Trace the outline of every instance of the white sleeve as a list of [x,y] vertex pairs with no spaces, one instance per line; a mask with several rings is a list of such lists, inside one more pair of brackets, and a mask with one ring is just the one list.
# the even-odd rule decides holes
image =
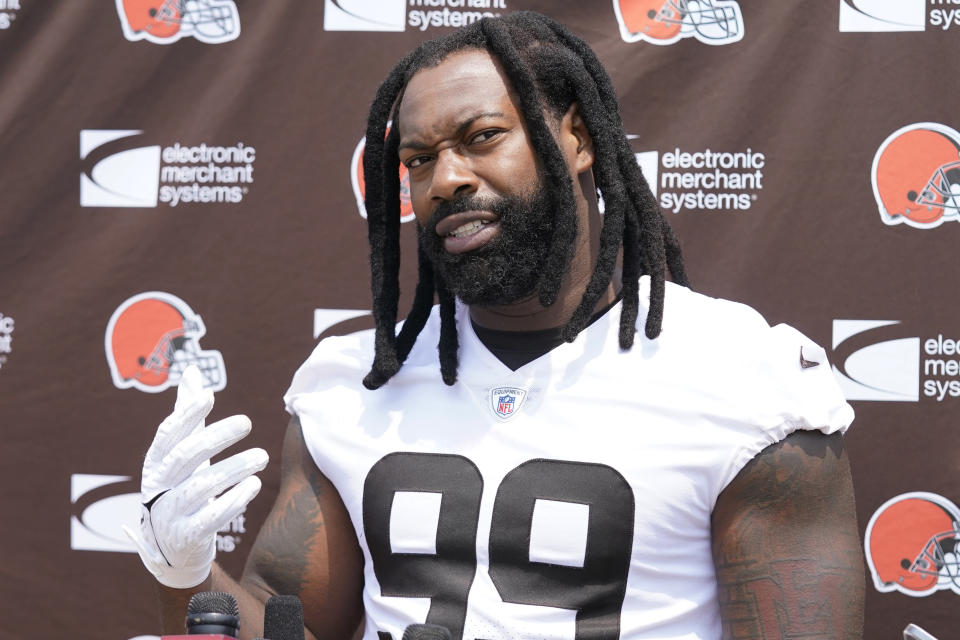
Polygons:
[[782,422],[793,429],[819,430],[826,434],[845,432],[854,419],[853,409],[846,401],[836,380],[824,349],[791,326],[780,324],[769,329],[766,344],[766,352],[760,374],[762,385],[756,399],[758,409],[764,418]]
[[741,397],[745,431],[744,438],[722,474],[720,489],[729,484],[749,461],[764,449],[798,430],[819,430],[825,434],[844,433],[854,420],[854,411],[845,399],[836,380],[824,349],[792,327],[781,324],[760,329],[748,352],[744,354],[743,369],[745,388]]
[[366,330],[343,336],[328,337],[320,342],[308,358],[295,373],[290,386],[283,397],[286,410],[292,415],[299,415],[298,400],[315,392],[337,387],[354,390],[362,389],[362,380],[373,361],[373,330]]

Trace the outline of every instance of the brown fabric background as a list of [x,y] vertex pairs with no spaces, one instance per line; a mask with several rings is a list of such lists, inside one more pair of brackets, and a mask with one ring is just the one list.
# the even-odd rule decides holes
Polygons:
[[[70,548],[70,522],[96,501],[138,491],[141,460],[157,425],[173,406],[174,390],[154,394],[114,387],[105,357],[104,332],[111,314],[127,298],[145,291],[166,291],[186,301],[208,327],[201,346],[222,351],[229,379],[212,417],[246,412],[256,425],[245,444],[266,447],[274,459],[262,476],[265,490],[248,509],[236,550],[218,557],[236,575],[276,491],[285,414],[280,400],[293,372],[314,346],[313,309],[370,309],[366,232],[350,182],[351,156],[365,129],[365,115],[376,86],[404,52],[447,28],[394,32],[324,31],[325,2],[237,2],[242,33],[233,41],[210,45],[188,37],[168,45],[125,40],[113,1],[0,0],[0,94],[0,319],[13,318],[7,354],[0,348],[0,502],[4,516],[0,531],[0,638],[127,638],[158,633],[151,580],[135,554]],[[748,148],[765,155],[762,184],[748,210],[688,210],[667,216],[683,241],[694,289],[754,305],[771,323],[790,322],[830,351],[835,319],[900,320],[881,338],[957,336],[955,223],[927,229],[882,224],[870,183],[872,158],[886,137],[904,125],[928,121],[960,128],[956,28],[904,33],[845,33],[838,30],[838,0],[788,3],[740,1],[746,35],[740,42],[713,47],[689,38],[667,46],[622,41],[611,1],[505,0],[506,10],[537,9],[565,22],[592,45],[612,75],[635,151],[744,151]],[[87,167],[77,152],[81,130],[143,130],[103,153],[156,144],[254,146],[253,181],[239,204],[182,203],[174,207],[81,207],[78,183]],[[958,399],[921,396],[918,402],[853,401],[858,417],[847,439],[853,469],[861,531],[882,502],[907,491],[930,491],[959,502],[960,442],[954,430]],[[876,591],[868,574],[866,638],[896,638],[907,622],[917,622],[941,638],[953,638],[957,594],[947,588],[924,598]],[[81,473],[131,477],[71,501],[71,479]],[[413,289],[413,230],[405,224],[405,294]],[[368,316],[330,328],[339,334],[373,325]]]

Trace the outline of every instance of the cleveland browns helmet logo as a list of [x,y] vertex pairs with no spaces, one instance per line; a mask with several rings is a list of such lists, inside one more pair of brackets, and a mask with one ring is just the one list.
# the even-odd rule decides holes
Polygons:
[[926,122],[906,126],[894,132],[882,144],[875,155],[872,168],[872,184],[881,219],[885,224],[894,225],[903,223],[916,228],[932,228],[951,220],[960,220],[960,133],[942,124]]
[[[366,211],[364,202],[365,196],[365,184],[363,166],[363,154],[365,147],[365,137],[359,141],[354,150],[351,162],[351,181],[359,212],[362,217],[366,220]],[[400,208],[401,222],[408,222],[415,218],[410,193],[409,173],[406,166],[401,163],[399,168],[400,182]],[[390,130],[390,122],[385,133],[388,135]]]
[[742,40],[744,33],[743,19],[738,2],[731,0],[612,0],[623,40],[627,42],[645,41],[656,45],[670,45],[682,39],[692,37],[701,42],[714,45],[728,44]]
[[949,589],[960,595],[960,561],[958,557],[960,537],[960,509],[952,502],[940,495],[926,492],[912,492],[899,495],[885,502],[873,515],[867,525],[864,544],[867,561],[876,589],[882,592],[898,591],[909,596],[920,597],[930,595],[936,591]]
[[226,386],[226,373],[223,359],[220,351],[200,349],[199,339],[207,332],[203,321],[183,300],[169,293],[154,291],[135,295],[123,302],[113,313],[108,323],[105,338],[105,351],[114,384],[119,388],[135,388],[143,392],[156,393],[178,384],[183,371],[190,364],[198,365],[203,375],[205,387],[218,392]]
[[115,0],[125,39],[132,41],[145,40],[157,44],[169,44],[185,37],[193,37],[202,42],[213,44],[234,40],[240,35],[240,24],[236,3],[232,0]]

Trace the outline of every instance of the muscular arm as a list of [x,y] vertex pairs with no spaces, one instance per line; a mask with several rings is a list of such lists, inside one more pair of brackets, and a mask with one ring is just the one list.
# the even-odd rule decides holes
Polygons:
[[192,593],[207,590],[226,591],[237,598],[241,614],[240,638],[247,639],[262,635],[264,604],[271,595],[297,595],[303,603],[307,639],[313,640],[318,636],[331,640],[349,640],[359,625],[362,612],[362,556],[346,510],[334,487],[317,469],[305,446],[298,418],[293,418],[288,426],[283,445],[280,489],[276,500],[251,550],[241,580],[235,581],[215,564],[209,580],[192,590],[178,590],[158,586],[164,634],[183,634],[186,605]]
[[865,579],[848,461],[840,434],[827,436],[819,432],[799,431],[758,454],[720,495],[712,516],[713,555],[717,573],[724,640],[768,640],[801,638],[805,640],[850,640],[862,638]]

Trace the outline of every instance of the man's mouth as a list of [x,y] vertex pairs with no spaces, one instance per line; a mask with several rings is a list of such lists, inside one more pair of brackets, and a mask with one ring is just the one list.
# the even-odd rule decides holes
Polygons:
[[442,238],[443,247],[446,252],[453,254],[463,253],[480,248],[492,240],[499,232],[499,218],[490,211],[468,211],[453,214],[446,217],[439,222],[435,229],[435,233]]
[[492,221],[480,220],[474,220],[476,221],[469,222],[455,229],[446,235],[450,237],[460,238],[471,235],[477,231],[482,227],[490,223]]

